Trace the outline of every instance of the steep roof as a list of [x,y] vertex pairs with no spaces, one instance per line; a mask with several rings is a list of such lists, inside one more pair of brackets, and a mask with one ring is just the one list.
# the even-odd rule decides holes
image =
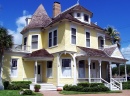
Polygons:
[[48,51],[44,49],[39,49],[41,50],[34,51],[30,54],[27,54],[24,58],[39,57],[47,57],[50,58],[48,57],[53,58],[53,55],[48,52]]
[[33,15],[31,20],[29,24],[23,29],[21,33],[24,33],[26,30],[36,28],[46,27],[51,21],[51,20],[46,11],[42,4],[37,8],[37,9]]
[[104,48],[104,52],[110,56],[111,56],[114,51],[117,47],[107,47],[109,48]]

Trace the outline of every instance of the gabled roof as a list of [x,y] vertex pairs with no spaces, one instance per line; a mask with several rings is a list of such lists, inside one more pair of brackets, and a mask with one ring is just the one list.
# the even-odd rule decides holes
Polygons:
[[117,47],[107,47],[109,48],[104,48],[104,52],[110,56],[111,56],[114,51]]
[[38,28],[46,27],[51,21],[51,20],[46,11],[42,4],[37,8],[37,9],[33,15],[31,20],[29,24],[23,29],[21,33],[25,33],[23,32],[29,29]]
[[41,57],[45,58],[43,57],[48,58],[53,58],[53,55],[48,52],[48,51],[44,49],[39,49],[41,50],[34,51],[30,54],[28,54],[23,58],[29,58],[34,57],[32,58],[37,57]]
[[108,56],[104,51],[90,48],[83,47],[77,46],[79,48],[88,54],[86,55],[88,56],[101,57],[108,57]]

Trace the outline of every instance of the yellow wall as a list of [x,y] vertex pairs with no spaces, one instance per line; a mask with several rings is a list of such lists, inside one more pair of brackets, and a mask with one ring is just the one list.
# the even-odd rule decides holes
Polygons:
[[[22,56],[20,56],[12,54],[5,54],[4,57],[3,72],[2,77],[4,80],[15,81],[23,80],[23,65]],[[10,73],[11,69],[10,71],[11,65],[10,66],[11,63],[11,58],[15,58],[18,59],[18,63],[17,61],[18,66],[17,69],[18,67],[18,72],[17,77],[12,77],[10,76],[11,72]]]

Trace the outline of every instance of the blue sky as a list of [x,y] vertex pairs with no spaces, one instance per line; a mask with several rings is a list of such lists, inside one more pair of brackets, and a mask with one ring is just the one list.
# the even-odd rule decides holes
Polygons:
[[[106,26],[110,25],[114,27],[120,32],[121,38],[122,51],[124,54],[126,58],[130,58],[130,33],[129,35],[130,27],[130,4],[130,0],[79,0],[80,5],[81,5],[93,12],[92,22],[97,22],[97,24],[103,28],[108,27]],[[27,17],[30,17],[35,11],[40,4],[43,4],[49,16],[52,17],[52,12],[53,2],[56,1],[60,2],[62,7],[62,11],[63,11],[67,8],[72,6],[72,5],[76,4],[77,0],[12,0],[14,1],[1,0],[0,3],[0,25],[1,25],[7,28],[10,32],[12,34],[15,36],[14,41],[19,44],[21,43],[21,36],[19,33],[25,25],[25,21],[23,20]]]

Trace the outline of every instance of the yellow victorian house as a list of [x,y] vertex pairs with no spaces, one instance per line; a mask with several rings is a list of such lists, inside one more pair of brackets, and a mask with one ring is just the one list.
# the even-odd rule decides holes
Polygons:
[[[126,72],[126,60],[119,49],[116,44],[112,45],[110,36],[106,34],[105,30],[97,25],[91,22],[91,18],[93,17],[93,13],[82,6],[78,4],[74,5],[62,12],[61,11],[61,6],[59,2],[54,2],[53,9],[53,16],[51,19],[48,15],[42,4],[39,6],[31,18],[26,18],[26,22],[27,24],[21,33],[23,37],[21,45],[14,45],[13,48],[5,52],[4,57],[4,62],[3,66],[2,77],[4,80],[15,81],[29,80],[34,83],[30,85],[30,89],[33,89],[33,84],[38,83],[47,87],[43,87],[45,88],[56,89],[56,87],[62,87],[66,84],[72,84],[74,85],[80,82],[88,81],[89,83],[100,82],[104,83],[108,87],[112,90],[117,89],[122,90],[122,82],[127,81],[127,78],[112,78],[112,64],[118,64],[116,65],[125,64],[125,74]],[[124,75],[127,77],[127,74]],[[50,86],[49,88],[46,86]]]

